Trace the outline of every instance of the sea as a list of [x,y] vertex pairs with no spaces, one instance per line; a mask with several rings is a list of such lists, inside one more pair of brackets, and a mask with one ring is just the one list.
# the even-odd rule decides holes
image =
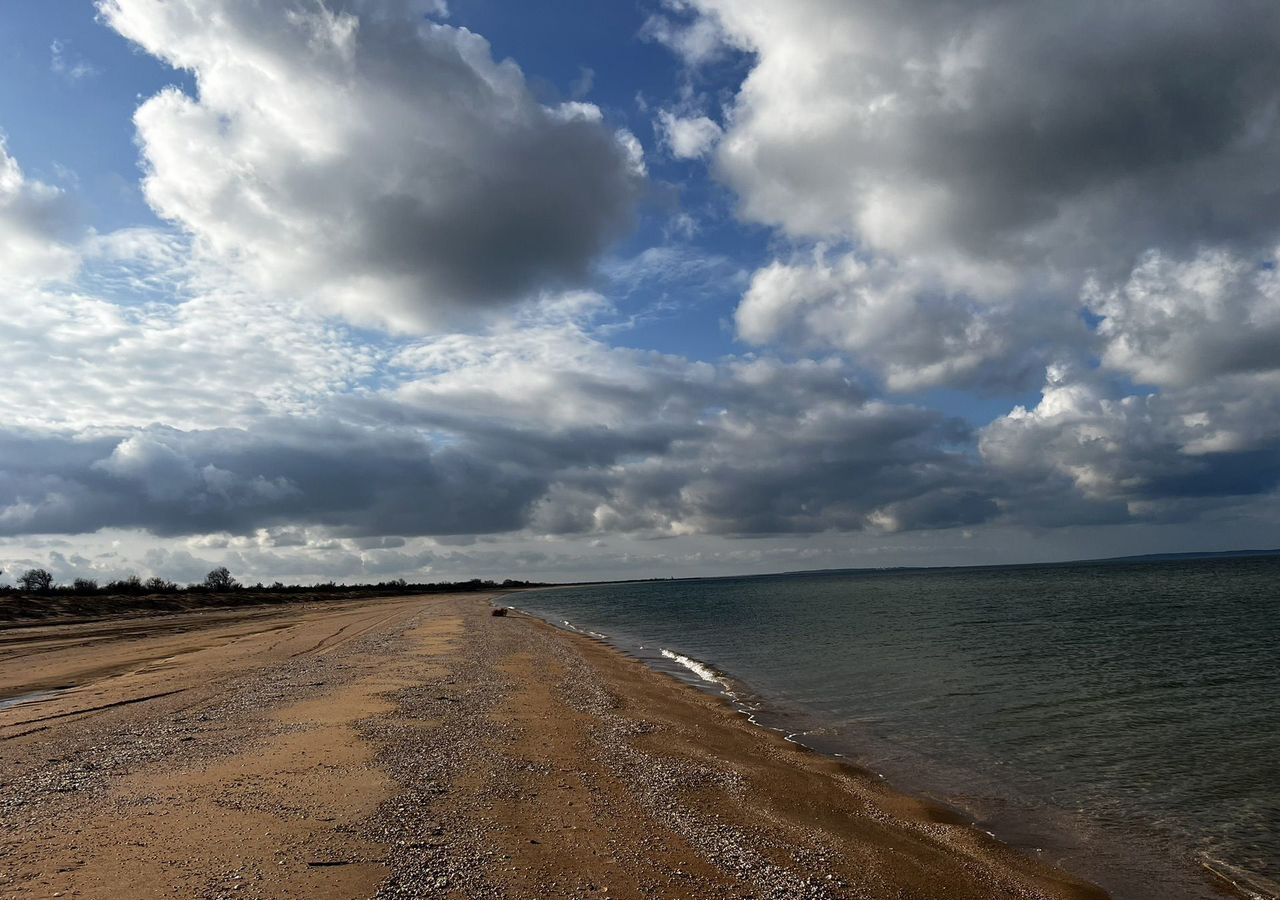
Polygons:
[[1280,555],[938,569],[863,570],[569,587],[516,594],[510,602],[559,626],[588,634],[691,684],[723,695],[755,723],[876,774],[896,788],[946,804],[1001,840],[1098,883],[1119,899],[1222,898],[1224,888],[1240,896],[1280,898]]

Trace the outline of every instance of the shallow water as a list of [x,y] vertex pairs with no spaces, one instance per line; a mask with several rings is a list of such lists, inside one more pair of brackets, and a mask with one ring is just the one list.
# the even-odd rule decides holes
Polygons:
[[903,787],[945,800],[1003,839],[1097,880],[1120,897],[1215,897],[1203,867],[1207,865],[1259,893],[1280,893],[1280,556],[1191,561],[816,574],[601,586],[521,594],[520,607],[603,634],[621,648],[706,686],[717,684],[672,657],[682,654],[730,677],[764,723],[799,733],[799,741],[847,756]]
[[0,699],[0,711],[23,705],[42,701],[65,693],[65,688],[36,691]]

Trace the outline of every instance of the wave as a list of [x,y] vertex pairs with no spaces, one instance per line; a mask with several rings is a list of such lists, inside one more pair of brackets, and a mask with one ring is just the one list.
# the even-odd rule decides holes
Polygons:
[[[577,627],[567,620],[561,620],[562,624],[565,629],[580,634],[586,635],[604,641],[608,641],[608,635],[603,633],[587,629]],[[513,609],[516,607],[510,607]]]
[[1280,896],[1280,885],[1242,868],[1207,855],[1202,855],[1201,864],[1204,869],[1217,879],[1225,883],[1252,900],[1272,900]]
[[727,681],[723,676],[708,665],[700,661],[679,653],[664,648],[660,650],[662,656],[671,660],[691,671],[704,681],[718,685],[724,688],[728,687]]

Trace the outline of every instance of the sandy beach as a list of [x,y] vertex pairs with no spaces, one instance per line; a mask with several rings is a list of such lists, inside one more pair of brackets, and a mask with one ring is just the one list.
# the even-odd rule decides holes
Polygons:
[[874,778],[750,724],[726,705],[589,639],[560,632],[529,616],[490,616],[490,597],[472,594],[200,612],[0,630],[0,896],[43,897],[941,897],[1103,897],[1103,892],[1020,855],[930,805],[888,790]]

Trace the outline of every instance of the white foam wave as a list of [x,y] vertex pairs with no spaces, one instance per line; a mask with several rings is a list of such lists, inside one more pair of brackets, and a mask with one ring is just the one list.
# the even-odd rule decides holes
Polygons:
[[690,670],[704,681],[725,687],[725,680],[709,666],[697,660],[664,648],[661,651],[661,655]]
[[607,640],[609,635],[587,629],[581,628],[573,624],[568,620],[561,620],[562,624],[565,629],[578,634],[582,634],[590,636],[600,640]]

